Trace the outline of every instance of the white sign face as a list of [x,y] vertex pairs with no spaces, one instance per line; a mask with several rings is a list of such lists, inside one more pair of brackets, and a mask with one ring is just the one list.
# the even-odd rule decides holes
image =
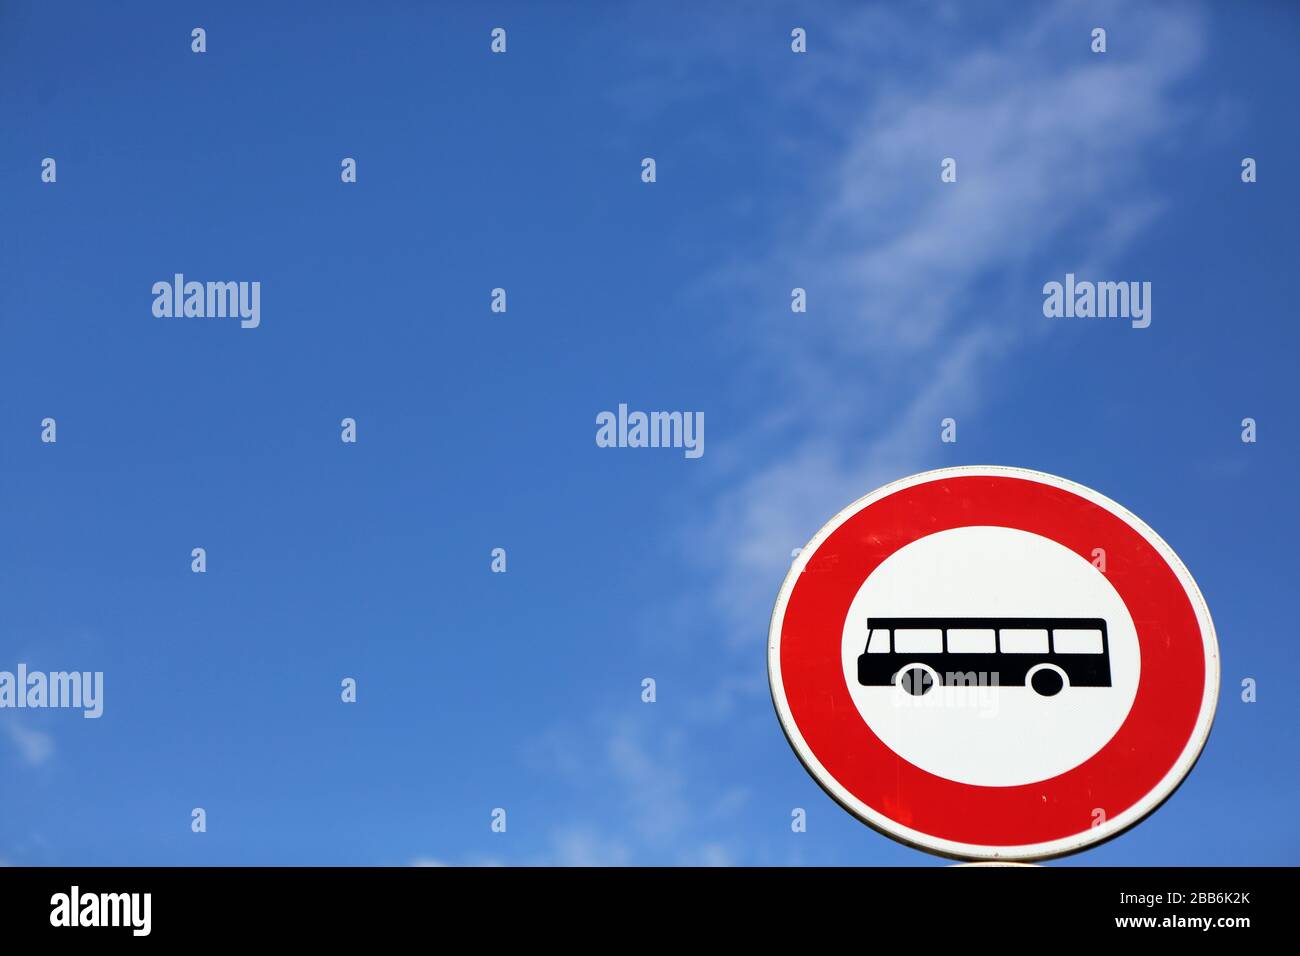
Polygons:
[[967,859],[1035,859],[1069,852],[1115,835],[1157,807],[1191,768],[1208,734],[1218,690],[1218,650],[1207,608],[1189,573],[1165,542],[1137,518],[1102,495],[1063,479],[1015,468],[970,467],[914,475],[872,493],[838,514],[799,554],[778,597],[769,638],[769,672],[776,709],[795,752],[827,791],[864,821],[912,845]]
[[[842,645],[845,682],[862,718],[890,749],[922,769],[950,780],[985,786],[1012,786],[1052,778],[1090,759],[1113,737],[1129,713],[1138,685],[1140,658],[1136,631],[1122,600],[1106,578],[1084,559],[1048,538],[1014,529],[982,526],[957,528],[921,538],[889,556],[861,586],[846,616]],[[936,652],[915,655],[919,665],[932,671],[928,690],[920,695],[910,694],[908,681],[865,687],[858,679],[858,662],[872,618],[987,619],[989,627],[949,628],[946,662],[941,633],[930,636]],[[1055,655],[1048,653],[1048,629],[1019,628],[996,631],[993,621],[1024,618],[1106,620],[1106,647],[1099,629],[1087,654],[1109,656],[1111,686],[1103,688],[1069,686],[1070,659],[1062,653],[1063,631],[1052,631]],[[1027,668],[1055,668],[1063,678],[1061,690],[1049,697],[1026,687],[1002,685],[1007,662],[996,653],[999,635],[1002,655],[1021,654]],[[907,633],[895,632],[895,643],[906,648]],[[1087,628],[1081,626],[1075,639],[1087,642]],[[924,647],[925,636],[919,634],[911,646]],[[1024,643],[1013,652],[1015,636]]]

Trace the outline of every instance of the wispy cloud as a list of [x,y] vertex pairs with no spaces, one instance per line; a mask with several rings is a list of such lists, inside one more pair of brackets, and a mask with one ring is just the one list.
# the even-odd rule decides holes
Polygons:
[[53,756],[55,748],[54,738],[50,734],[29,728],[12,719],[8,719],[0,723],[6,734],[15,746],[23,762],[29,766],[39,766],[46,762]]
[[571,866],[626,866],[633,861],[631,852],[625,842],[595,828],[578,826],[561,828],[552,835],[553,852],[546,861],[550,865]]
[[455,866],[495,867],[505,865],[497,858],[476,858],[460,863],[454,863],[438,858],[427,856],[419,856],[410,861],[408,866],[419,868],[437,868]]
[[[839,508],[891,478],[936,464],[940,418],[977,407],[996,362],[1044,335],[1040,298],[1023,294],[1057,272],[1057,264],[1084,269],[1113,257],[1160,212],[1146,176],[1154,150],[1187,119],[1178,87],[1203,57],[1203,25],[1195,9],[1091,10],[1091,20],[1125,24],[1121,54],[1061,56],[1062,35],[1078,34],[1073,46],[1086,52],[1086,35],[1075,4],[1059,3],[992,35],[964,29],[960,46],[910,41],[907,81],[883,76],[878,60],[864,58],[855,77],[844,65],[851,58],[831,55],[824,80],[839,90],[836,110],[821,109],[822,118],[835,121],[842,148],[816,179],[826,182],[801,217],[780,225],[769,257],[752,268],[752,276],[795,275],[809,291],[810,313],[791,317],[802,333],[793,348],[788,334],[752,342],[762,373],[785,382],[779,406],[766,408],[737,454],[754,465],[734,471],[709,505],[711,555],[722,555],[713,590],[736,646],[762,639],[766,616],[791,553]],[[901,37],[900,15],[872,11],[863,16],[877,32]],[[957,159],[958,183],[939,183],[940,160]],[[830,44],[863,32],[822,30]]]
[[719,836],[719,821],[738,810],[748,798],[743,790],[735,788],[711,795],[687,774],[692,761],[681,732],[691,721],[611,719],[604,715],[586,725],[553,730],[536,741],[531,762],[552,771],[570,795],[556,805],[561,808],[545,836],[545,849],[515,856],[506,853],[492,860],[448,859],[420,855],[410,865],[620,866],[646,863],[700,866],[729,865],[743,859],[740,850]]
[[672,718],[669,710],[656,710],[654,720],[601,719],[584,728],[574,728],[551,736],[546,749],[568,755],[570,765],[582,768],[565,782],[575,787],[604,794],[603,812],[592,813],[589,804],[573,802],[573,818],[559,821],[553,831],[553,862],[565,865],[619,865],[630,862],[687,863],[690,850],[707,832],[717,803],[694,794],[688,772],[691,757],[684,732],[686,724]]

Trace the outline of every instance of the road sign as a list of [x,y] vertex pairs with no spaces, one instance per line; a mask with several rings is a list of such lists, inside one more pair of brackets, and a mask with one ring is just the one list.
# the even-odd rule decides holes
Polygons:
[[1218,648],[1209,612],[1193,578],[1169,546],[1141,520],[1103,495],[1067,480],[1022,468],[955,467],[911,476],[874,491],[837,514],[796,557],[777,598],[769,635],[769,675],[773,700],[785,733],[804,766],[835,799],[869,825],[913,846],[963,859],[1039,859],[1071,852],[1109,838],[1138,822],[1173,792],[1197,759],[1213,721],[1219,682]]

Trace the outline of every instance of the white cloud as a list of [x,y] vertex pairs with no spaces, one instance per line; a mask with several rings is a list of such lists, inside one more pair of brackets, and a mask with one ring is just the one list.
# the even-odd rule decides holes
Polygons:
[[565,814],[555,821],[548,835],[548,848],[542,855],[510,860],[521,865],[618,866],[633,864],[726,865],[738,858],[738,853],[717,837],[719,822],[745,805],[749,791],[735,787],[711,795],[688,773],[694,766],[684,733],[697,719],[665,708],[655,720],[646,722],[600,716],[581,728],[555,729],[538,739],[532,762],[548,769],[573,790],[571,797],[559,803]]
[[424,868],[435,868],[465,866],[470,867],[497,867],[506,865],[499,859],[492,857],[472,857],[463,862],[455,863],[439,858],[427,856],[418,856],[406,865],[411,867]]
[[2,725],[7,735],[16,747],[22,760],[29,766],[39,766],[49,760],[53,755],[55,747],[54,739],[50,734],[28,728],[11,719],[4,721]]
[[616,726],[605,739],[607,766],[618,791],[626,803],[628,819],[635,829],[649,839],[658,840],[674,835],[682,829],[689,815],[688,801],[684,795],[686,781],[680,767],[678,739],[671,730],[663,730],[652,740],[629,722]]
[[738,861],[731,851],[723,845],[715,843],[707,843],[698,850],[688,854],[684,861],[685,865],[708,867],[724,867],[737,865]]
[[624,843],[590,827],[560,828],[552,837],[554,852],[545,864],[564,866],[625,866],[632,862],[631,852]]
[[[762,639],[772,602],[794,547],[799,547],[838,510],[884,482],[937,464],[939,419],[978,407],[997,360],[1045,334],[1037,288],[1052,276],[1106,262],[1145,227],[1161,208],[1143,177],[1154,152],[1185,118],[1177,88],[1203,56],[1202,24],[1194,9],[1125,10],[1124,52],[1062,58],[1058,52],[1062,31],[1078,31],[1078,7],[1064,3],[1043,9],[1011,30],[949,47],[935,42],[929,62],[909,64],[906,83],[883,76],[877,59],[863,58],[856,77],[845,72],[844,55],[829,55],[843,108],[822,113],[837,123],[842,146],[808,212],[779,229],[770,258],[751,270],[750,282],[775,274],[796,276],[809,291],[809,314],[787,316],[802,333],[794,347],[785,333],[753,342],[758,367],[787,383],[728,464],[727,487],[709,501],[709,554],[718,568],[713,593],[727,622],[730,644],[749,647]],[[921,49],[925,44],[874,11],[866,15],[874,31]],[[958,183],[939,183],[940,160],[950,156],[958,160]],[[746,471],[736,468],[735,458],[760,463]],[[849,26],[842,35],[860,38],[862,31]]]

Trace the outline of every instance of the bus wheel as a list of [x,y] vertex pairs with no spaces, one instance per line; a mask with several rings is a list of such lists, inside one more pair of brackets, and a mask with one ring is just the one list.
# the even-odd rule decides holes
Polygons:
[[903,689],[912,696],[920,696],[926,694],[935,684],[934,674],[927,668],[917,665],[903,668],[899,673],[898,680]]
[[1065,687],[1065,681],[1060,672],[1053,667],[1045,666],[1036,670],[1030,677],[1030,685],[1035,692],[1042,696],[1051,697],[1059,693]]

